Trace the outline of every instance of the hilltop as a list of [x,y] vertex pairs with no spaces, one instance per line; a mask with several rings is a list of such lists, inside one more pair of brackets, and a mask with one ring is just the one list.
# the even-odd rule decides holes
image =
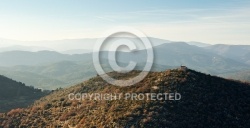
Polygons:
[[[96,128],[103,127],[130,127],[134,128],[139,127],[175,127],[173,128],[182,127],[242,127],[240,128],[250,127],[250,103],[250,87],[248,83],[229,80],[205,74],[192,70],[185,70],[175,69],[161,72],[150,72],[144,80],[132,86],[124,87],[113,86],[104,81],[100,76],[97,76],[77,85],[64,89],[58,90],[42,98],[34,103],[34,105],[24,109],[14,109],[7,113],[0,115],[0,127],[61,127],[66,128],[75,127],[79,128],[88,127]],[[82,94],[86,93],[91,94],[100,93],[98,94],[113,93],[134,93],[138,94],[155,93],[177,93],[181,94],[181,100],[133,100],[129,99],[109,100],[93,100],[89,99],[81,100],[69,100],[69,94],[75,94],[79,93]],[[138,74],[140,71],[132,71],[126,74],[121,74],[113,72],[108,74],[118,79],[127,79]]]

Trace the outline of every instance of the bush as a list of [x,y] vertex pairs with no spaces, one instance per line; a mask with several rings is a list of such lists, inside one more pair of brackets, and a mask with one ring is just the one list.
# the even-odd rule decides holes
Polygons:
[[9,116],[13,116],[19,114],[24,110],[20,108],[16,108],[18,109],[13,109],[9,112],[6,114]]

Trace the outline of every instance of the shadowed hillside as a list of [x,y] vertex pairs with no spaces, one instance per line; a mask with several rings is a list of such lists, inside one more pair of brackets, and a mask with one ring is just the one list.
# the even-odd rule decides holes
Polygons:
[[26,85],[20,82],[17,82],[4,76],[1,76],[0,74],[0,112],[6,112],[14,108],[26,107],[29,105],[30,105],[36,100],[40,98],[46,94],[42,92],[40,92],[42,91],[31,86],[24,86]]
[[[130,127],[134,128],[139,127],[169,127],[173,128],[186,127],[238,127],[245,128],[250,126],[250,103],[250,88],[249,84],[225,79],[204,74],[191,70],[186,71],[178,69],[161,72],[150,72],[146,78],[142,81],[133,86],[125,87],[112,86],[105,82],[98,76],[75,86],[65,89],[56,91],[49,95],[35,102],[33,106],[26,109],[16,109],[0,116],[0,126],[6,127],[62,127],[66,128],[73,127],[81,128],[86,127]],[[89,99],[81,100],[69,100],[68,94],[72,94],[82,93],[87,93],[92,94],[97,93],[101,94],[110,93],[134,93],[138,94],[155,93],[181,93],[181,100],[137,100],[133,99],[105,100],[93,100]],[[137,70],[126,74],[118,74],[113,72],[108,74],[118,79],[125,79],[137,75]]]

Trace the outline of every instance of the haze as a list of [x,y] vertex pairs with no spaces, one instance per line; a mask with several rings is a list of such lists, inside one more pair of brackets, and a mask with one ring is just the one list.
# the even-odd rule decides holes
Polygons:
[[[136,28],[140,30],[150,37],[165,39],[173,41],[183,41],[187,42],[191,41],[195,41],[212,44],[249,44],[250,36],[250,2],[246,0],[237,1],[235,0],[223,0],[219,1],[215,0],[204,1],[192,0],[187,2],[178,0],[176,1],[153,1],[149,0],[141,1],[134,1],[130,0],[126,1],[117,1],[113,0],[109,1],[82,1],[62,0],[58,1],[44,0],[21,0],[23,1],[15,0],[3,0],[0,5],[0,38],[4,39],[19,40],[19,43],[15,43],[14,45],[37,45],[27,41],[58,40],[67,39],[98,38],[102,33],[111,28],[118,26],[128,26]],[[5,41],[0,42],[1,47],[6,45]]]

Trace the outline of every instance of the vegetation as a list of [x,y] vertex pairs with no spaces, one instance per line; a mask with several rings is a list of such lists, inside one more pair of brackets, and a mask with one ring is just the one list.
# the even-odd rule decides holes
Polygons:
[[[191,70],[186,70],[175,69],[162,72],[150,72],[146,78],[142,81],[133,86],[125,87],[112,86],[103,80],[99,75],[75,86],[65,89],[59,89],[35,102],[33,105],[25,109],[16,109],[4,114],[0,115],[0,127],[8,128],[9,127],[58,127],[67,128],[74,127],[81,128],[86,127],[95,128],[104,127],[108,128],[113,127],[129,127],[133,128],[140,127],[150,127],[154,128],[167,127],[226,127],[238,127],[243,128],[250,127],[250,87],[248,83],[229,80],[204,74]],[[148,93],[168,93],[170,92],[177,92],[181,94],[182,99],[177,101],[169,100],[88,100],[69,100],[68,94],[73,93]],[[120,74],[112,72],[108,75],[121,79],[126,79],[140,73],[137,71],[133,71],[126,74]]]
[[26,107],[32,103],[36,100],[48,93],[41,92],[43,91],[39,89],[37,89],[33,88],[35,87],[29,86],[25,86],[25,84],[20,82],[17,82],[4,76],[0,76],[0,112],[6,112],[14,108],[19,108]]

